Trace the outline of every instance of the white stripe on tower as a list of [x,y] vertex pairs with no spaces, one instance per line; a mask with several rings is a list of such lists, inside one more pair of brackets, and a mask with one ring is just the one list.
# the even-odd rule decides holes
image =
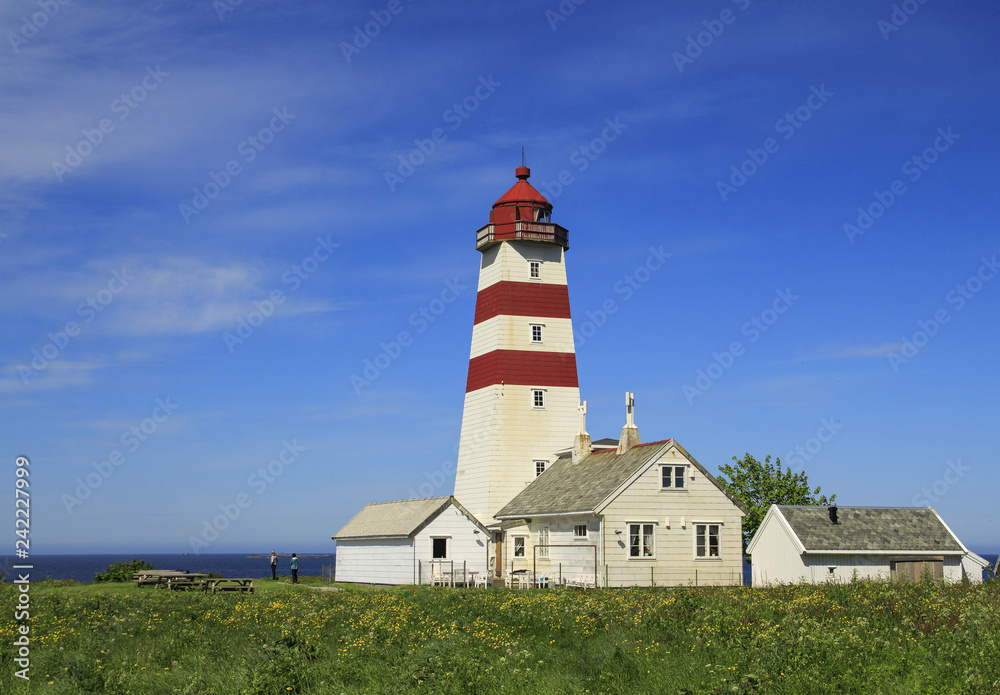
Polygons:
[[477,232],[477,248],[483,253],[479,283],[454,496],[484,523],[494,523],[493,515],[536,477],[536,461],[552,462],[555,451],[571,446],[577,429],[579,392],[565,268],[568,231],[550,221],[552,205],[527,182],[530,171],[522,166],[516,171],[518,182],[494,204],[489,223]]

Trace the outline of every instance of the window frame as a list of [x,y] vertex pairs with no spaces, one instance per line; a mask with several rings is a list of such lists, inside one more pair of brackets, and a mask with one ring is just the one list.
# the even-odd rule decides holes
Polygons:
[[[580,524],[574,524],[574,541],[585,541],[589,540],[589,526],[585,523]],[[578,531],[582,528],[583,532],[581,535]]]
[[550,555],[549,551],[550,537],[550,527],[547,525],[544,526],[540,526],[538,530],[537,559],[549,559]]
[[531,388],[532,400],[532,408],[535,410],[545,410],[546,393],[547,389],[541,388]]
[[[643,561],[656,560],[656,523],[648,521],[631,521],[626,523],[628,535],[628,542],[626,546],[627,558],[630,561]],[[632,554],[633,546],[633,528],[639,528],[636,536],[637,544],[635,547],[639,554],[635,555]],[[645,544],[647,527],[649,530],[650,545]],[[646,554],[648,549],[649,554]]]
[[[537,323],[531,323],[529,326],[529,343],[534,345],[537,344],[544,344],[544,332],[545,324]],[[535,336],[536,328],[537,330],[538,337],[536,340]]]
[[[526,557],[527,536],[523,535],[512,536],[512,557],[517,558],[521,558]],[[519,548],[518,541],[520,541],[520,546]]]
[[542,261],[539,259],[528,259],[529,271],[528,279],[532,281],[541,281],[541,273]]
[[[693,522],[694,530],[694,559],[697,561],[721,561],[723,557],[722,554],[722,531],[725,525],[721,522],[707,521],[697,522]],[[712,527],[716,528],[715,538],[717,555],[711,555],[711,540],[713,535],[711,532]],[[704,536],[705,540],[704,547],[705,551],[705,555],[699,555],[699,536]],[[704,529],[703,533],[699,530]]]
[[[432,560],[445,560],[450,559],[448,555],[448,547],[449,545],[447,536],[431,536],[432,546]],[[436,546],[438,541],[444,542],[444,555],[438,557]]]
[[[549,462],[546,460],[534,460],[533,462],[535,466],[535,476],[536,478],[546,471]],[[538,468],[541,464],[540,469]]]
[[[672,491],[677,492],[689,490],[688,481],[690,466],[686,464],[679,465],[671,463],[660,464],[660,491]],[[671,485],[667,486],[664,485],[664,473],[666,469],[670,469],[671,473],[669,477]],[[682,470],[682,474],[681,478],[682,486],[678,488],[676,485],[678,469]]]

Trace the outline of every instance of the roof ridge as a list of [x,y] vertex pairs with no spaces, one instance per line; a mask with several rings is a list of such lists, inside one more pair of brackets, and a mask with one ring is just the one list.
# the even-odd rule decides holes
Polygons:
[[661,440],[644,443],[635,444],[632,448],[635,448],[655,445],[662,444],[673,440],[671,438]]
[[407,502],[413,502],[435,500],[442,500],[447,499],[451,496],[445,495],[447,496],[428,497],[422,498],[411,498],[396,500],[389,500],[378,502],[372,502],[365,506],[369,506]]

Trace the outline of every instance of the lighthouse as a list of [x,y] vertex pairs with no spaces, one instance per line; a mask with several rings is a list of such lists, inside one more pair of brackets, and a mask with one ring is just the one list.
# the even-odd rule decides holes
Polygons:
[[496,524],[493,515],[554,462],[556,452],[572,446],[578,427],[580,399],[565,264],[569,231],[551,221],[552,205],[528,182],[530,170],[523,165],[515,170],[517,182],[493,205],[488,223],[476,232],[476,248],[482,254],[456,474],[455,497],[484,524]]

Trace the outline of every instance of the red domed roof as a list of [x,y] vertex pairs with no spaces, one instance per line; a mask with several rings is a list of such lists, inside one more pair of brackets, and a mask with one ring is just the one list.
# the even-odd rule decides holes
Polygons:
[[552,204],[534,188],[527,180],[530,176],[530,169],[523,165],[517,168],[515,172],[518,180],[503,196],[494,203],[493,208],[503,204],[522,202],[535,203],[540,204],[551,209]]

